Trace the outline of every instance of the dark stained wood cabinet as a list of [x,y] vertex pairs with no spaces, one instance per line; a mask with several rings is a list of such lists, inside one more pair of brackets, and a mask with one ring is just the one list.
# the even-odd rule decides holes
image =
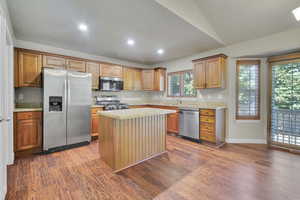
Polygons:
[[42,87],[41,81],[42,61],[42,55],[38,53],[32,52],[34,51],[18,50],[20,51],[15,51],[16,55],[15,60],[15,87]]
[[14,113],[14,151],[16,152],[28,150],[32,149],[41,148],[42,142],[42,112],[17,112],[19,113]]

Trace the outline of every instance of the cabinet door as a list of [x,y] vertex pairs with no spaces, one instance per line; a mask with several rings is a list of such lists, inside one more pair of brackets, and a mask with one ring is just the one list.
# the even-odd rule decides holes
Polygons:
[[42,132],[41,123],[41,119],[27,119],[23,120],[18,120],[16,121],[15,144],[15,151],[21,151],[36,148],[41,147],[41,138]]
[[221,62],[221,58],[215,58],[206,61],[206,87],[209,88],[220,88],[222,87],[223,75],[223,67]]
[[142,73],[142,82],[143,90],[154,90],[154,70],[143,70]]
[[177,113],[171,113],[173,114],[168,114],[167,117],[167,131],[170,132],[175,133],[179,133],[179,114]]
[[124,86],[124,90],[134,90],[134,85],[135,79],[134,81],[135,75],[134,77],[135,73],[134,75],[135,72],[134,69],[128,68],[127,67],[123,69],[123,76]]
[[101,64],[101,76],[104,77],[111,77],[122,78],[123,74],[122,67],[120,66],[108,64]]
[[134,90],[142,90],[142,70],[139,69],[135,69],[134,74]]
[[65,69],[66,65],[66,60],[64,58],[60,57],[50,56],[44,55],[43,58],[43,67],[58,69]]
[[201,61],[194,64],[194,87],[200,89],[206,88],[206,72],[205,61]]
[[86,72],[86,65],[85,61],[75,60],[69,60],[67,61],[68,65],[68,69],[75,71],[82,72]]
[[98,129],[99,131],[99,118],[97,114],[93,114],[91,117],[91,136],[99,136]]
[[101,108],[92,108],[91,113],[91,136],[99,136],[99,117],[97,113],[99,111],[104,110]]
[[86,65],[86,72],[91,73],[92,75],[92,89],[96,89],[95,90],[99,89],[99,85],[100,69],[100,64],[91,62],[87,62]]
[[123,76],[123,67],[122,66],[114,65],[112,71],[112,77],[122,78]]
[[22,87],[41,87],[41,77],[42,59],[42,55],[40,54],[33,53],[24,51],[20,51],[19,53],[18,51],[18,70],[19,86]]
[[156,69],[155,72],[154,88],[154,90],[159,91],[165,91],[165,87],[166,75],[166,70],[162,69]]

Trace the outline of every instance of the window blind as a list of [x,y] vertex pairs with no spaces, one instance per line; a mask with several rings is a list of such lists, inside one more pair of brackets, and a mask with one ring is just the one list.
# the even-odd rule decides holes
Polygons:
[[237,91],[236,98],[237,96],[236,109],[236,119],[241,120],[260,120],[260,60],[238,60],[237,63]]

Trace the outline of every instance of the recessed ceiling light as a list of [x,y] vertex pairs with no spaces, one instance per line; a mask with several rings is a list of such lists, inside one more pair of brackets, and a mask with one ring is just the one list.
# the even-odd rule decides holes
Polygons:
[[83,24],[79,24],[78,27],[79,30],[84,32],[88,30],[88,29],[87,25],[82,23]]
[[127,44],[131,46],[133,46],[135,43],[136,42],[132,39],[128,39]]
[[295,17],[297,21],[300,21],[300,7],[297,8],[292,11],[292,12]]
[[159,49],[158,51],[157,49],[157,53],[160,55],[164,54],[164,50],[163,49]]

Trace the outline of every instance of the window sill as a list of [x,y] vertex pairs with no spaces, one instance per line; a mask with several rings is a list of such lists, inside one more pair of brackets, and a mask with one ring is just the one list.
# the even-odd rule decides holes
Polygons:
[[263,121],[259,120],[235,120],[237,124],[238,123],[260,123]]

